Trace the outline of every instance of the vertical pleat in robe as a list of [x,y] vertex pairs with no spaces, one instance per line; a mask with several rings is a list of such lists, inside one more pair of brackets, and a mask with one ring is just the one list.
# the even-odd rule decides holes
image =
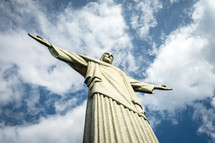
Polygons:
[[92,97],[88,98],[87,109],[86,113],[85,126],[83,142],[86,143],[159,143],[154,133],[147,120],[138,114],[127,108],[121,104],[117,103],[116,101],[111,98],[98,93],[96,93]]

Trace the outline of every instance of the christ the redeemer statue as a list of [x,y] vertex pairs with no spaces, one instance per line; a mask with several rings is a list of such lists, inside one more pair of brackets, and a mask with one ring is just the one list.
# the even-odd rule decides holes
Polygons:
[[171,90],[171,88],[168,88],[164,85],[155,85],[147,84],[129,77],[123,72],[118,68],[112,65],[113,59],[113,55],[107,52],[103,54],[100,60],[85,56],[69,52],[51,44],[43,38],[29,34],[33,38],[39,42],[47,47],[52,55],[56,58],[66,63],[82,75],[85,79],[84,83],[88,86],[89,90],[87,104],[83,142],[86,143],[157,143],[158,141],[146,117],[145,118],[145,113],[135,93],[135,92],[152,93],[157,89],[160,90]]

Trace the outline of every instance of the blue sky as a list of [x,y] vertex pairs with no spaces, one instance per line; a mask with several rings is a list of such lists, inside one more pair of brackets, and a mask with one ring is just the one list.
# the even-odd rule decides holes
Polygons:
[[133,0],[95,0],[53,1],[47,0],[43,1],[25,0],[1,0],[0,5],[0,81],[0,142],[33,143],[44,142],[48,143],[69,142],[82,142],[87,93],[88,90],[81,76],[64,63],[52,57],[46,48],[29,37],[26,33],[38,34],[57,46],[72,52],[87,55],[99,59],[103,52],[109,51],[114,54],[114,65],[122,69],[127,75],[147,83],[158,84],[165,84],[174,89],[170,92],[158,91],[153,95],[137,93],[145,110],[152,127],[161,143],[188,143],[192,142],[199,143],[210,143],[215,142],[215,95],[214,91],[215,83],[215,49],[213,45],[215,45],[215,1],[211,0],[153,0],[149,1]]

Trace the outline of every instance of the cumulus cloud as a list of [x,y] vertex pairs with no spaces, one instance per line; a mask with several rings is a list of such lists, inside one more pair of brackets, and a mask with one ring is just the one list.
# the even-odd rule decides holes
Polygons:
[[[134,56],[130,52],[132,48],[132,44],[128,35],[124,30],[127,28],[122,14],[122,9],[121,5],[117,5],[112,1],[106,1],[98,3],[93,2],[89,3],[81,9],[75,9],[69,4],[65,9],[54,16],[53,15],[49,16],[46,7],[35,1],[24,1],[16,0],[12,2],[2,2],[0,6],[1,16],[5,21],[1,22],[0,28],[5,32],[1,33],[0,34],[1,41],[0,46],[2,48],[1,57],[2,66],[15,65],[18,67],[17,74],[23,82],[45,87],[52,92],[59,94],[63,94],[67,92],[74,92],[83,89],[82,83],[76,81],[83,81],[82,77],[65,64],[62,63],[51,57],[46,48],[32,40],[27,36],[27,32],[31,32],[34,34],[38,34],[47,39],[52,43],[67,50],[78,53],[98,58],[106,51],[110,51],[114,53],[115,57],[114,65],[122,65],[123,70],[128,71],[134,71],[138,69]],[[139,31],[144,35],[150,31],[146,26],[152,27],[156,24],[153,14],[154,9],[161,7],[160,3],[157,1],[147,3],[136,1],[136,10],[141,13],[137,20],[132,20],[133,25],[135,30]],[[7,89],[2,85],[2,91]],[[145,30],[143,33],[141,29]]]
[[[213,60],[215,51],[212,45],[214,45],[214,39],[215,33],[211,25],[215,25],[214,12],[215,4],[209,0],[207,1],[200,1],[195,4],[193,8],[193,12],[191,14],[193,21],[194,22],[186,26],[180,27],[169,35],[167,37],[165,44],[161,45],[156,58],[147,70],[147,78],[144,82],[148,82],[162,84],[166,84],[174,89],[170,92],[158,92],[153,96],[149,96],[147,95],[143,97],[144,104],[150,106],[152,110],[162,111],[166,110],[173,113],[179,109],[183,108],[187,105],[193,106],[196,100],[203,100],[207,98],[212,99],[214,93],[215,79],[214,69],[215,67]],[[213,130],[208,130],[206,125],[204,125],[199,128],[199,132],[204,132],[208,131],[210,136],[214,139],[214,135],[212,134]],[[197,110],[203,119],[203,123],[207,124],[208,120],[203,117],[207,115],[203,115],[204,111],[198,111],[206,109],[199,107]],[[206,118],[213,118],[210,120],[214,121],[214,116],[209,116]],[[214,128],[213,124],[210,125]]]
[[[66,8],[58,13],[49,15],[45,6],[35,1],[27,1],[15,0],[8,2],[5,1],[0,3],[0,15],[3,20],[0,24],[0,49],[1,47],[0,60],[1,65],[0,72],[0,105],[2,106],[15,100],[19,106],[24,94],[21,84],[26,83],[36,88],[31,92],[32,96],[25,100],[29,108],[28,112],[37,112],[35,104],[39,102],[39,93],[36,89],[39,85],[50,91],[61,95],[62,100],[53,102],[57,113],[63,113],[69,108],[77,105],[79,98],[73,97],[66,101],[63,100],[69,93],[85,89],[82,82],[84,79],[67,65],[53,58],[46,48],[27,36],[28,32],[38,34],[57,46],[72,52],[87,55],[92,57],[99,58],[103,52],[110,51],[115,55],[114,64],[118,66],[127,72],[138,70],[137,61],[131,51],[133,47],[130,37],[126,32],[127,26],[122,15],[122,5],[116,4],[112,1],[91,2],[87,4],[80,9],[74,9],[70,3]],[[212,99],[215,82],[214,50],[213,46],[215,43],[213,25],[215,24],[214,13],[215,6],[213,0],[207,0],[206,2],[202,0],[197,3],[190,14],[193,20],[192,24],[181,27],[165,37],[165,42],[157,52],[156,43],[153,43],[153,49],[149,54],[158,56],[146,71],[147,79],[144,81],[148,83],[166,84],[174,89],[172,92],[156,92],[155,95],[146,95],[141,97],[142,104],[153,110],[160,111],[170,111],[169,118],[173,118],[173,123],[178,124],[174,117],[175,111],[189,105],[193,105],[194,101],[208,98]],[[58,114],[40,119],[37,124],[33,124],[14,126],[7,126],[1,123],[0,134],[0,142],[63,142],[81,142],[83,131],[85,103],[62,116]],[[135,0],[128,9],[133,9],[129,20],[131,27],[135,31],[139,38],[144,38],[148,40],[150,29],[156,27],[157,23],[155,16],[156,12],[162,8],[162,4],[158,0],[148,1],[144,1]],[[213,137],[214,117],[212,114],[214,110],[207,111],[203,105],[199,104],[195,104],[195,110],[201,110],[201,112],[195,112],[194,119],[201,118],[204,124],[198,129],[199,133],[205,132]],[[156,117],[152,116],[151,120],[155,126]],[[214,97],[210,104],[214,107]],[[171,0],[171,3],[178,2],[177,0]],[[8,76],[8,73],[13,73]],[[166,115],[161,112],[161,115]]]
[[86,102],[83,104],[74,109],[70,111],[65,115],[58,115],[52,116],[45,118],[41,118],[39,123],[31,125],[15,126],[10,126],[0,125],[0,142],[12,142],[23,143],[27,143],[32,142],[30,143],[48,142],[57,143],[61,142],[68,143],[72,142],[77,143],[82,141],[84,124],[84,114],[86,106]]
[[[64,11],[56,15],[54,18],[50,19],[48,13],[45,13],[45,7],[33,1],[21,1],[17,0],[12,3],[5,2],[1,4],[1,10],[8,9],[4,13],[13,25],[7,25],[8,32],[0,34],[2,52],[1,50],[1,58],[2,66],[10,64],[11,65],[15,64],[18,68],[17,74],[24,82],[38,85],[46,87],[49,90],[55,93],[62,94],[66,92],[71,92],[71,86],[72,88],[72,93],[83,88],[82,83],[78,81],[83,81],[82,77],[65,64],[52,58],[46,48],[27,36],[27,32],[32,32],[33,34],[37,34],[37,32],[52,43],[65,49],[76,53],[83,54],[93,57],[98,58],[106,51],[112,51],[117,56],[127,56],[123,52],[127,53],[132,47],[128,35],[124,32],[125,24],[121,12],[121,6],[110,2],[100,3],[90,3],[81,9],[75,10],[69,4]],[[31,17],[35,23],[31,24],[28,19],[24,19],[24,17]],[[121,62],[117,57],[115,64],[120,64]],[[0,27],[6,30],[5,25]],[[28,26],[31,31],[26,31]],[[128,64],[134,64],[126,60]],[[22,26],[26,24],[26,28]],[[17,19],[13,19],[14,16]]]
[[[106,1],[98,3],[92,2],[80,9],[74,9],[69,3],[66,8],[55,15],[49,15],[45,6],[35,1],[29,1],[14,0],[7,2],[5,1],[0,4],[1,18],[3,20],[0,25],[0,49],[1,47],[0,60],[1,65],[0,72],[1,81],[0,86],[0,103],[1,107],[10,103],[13,103],[20,107],[25,101],[27,107],[26,111],[31,115],[36,115],[41,109],[35,105],[40,103],[41,97],[37,87],[42,87],[47,91],[48,95],[53,93],[61,96],[59,101],[51,100],[57,114],[52,116],[44,117],[39,119],[36,124],[25,123],[23,120],[22,125],[12,126],[4,125],[4,122],[1,123],[0,134],[0,142],[63,142],[81,142],[83,131],[85,104],[70,111],[71,107],[77,106],[78,100],[83,100],[76,97],[69,98],[64,102],[67,97],[72,95],[67,93],[74,93],[81,90],[85,90],[83,83],[84,79],[66,64],[53,58],[45,47],[41,45],[29,37],[27,33],[37,34],[43,37],[52,43],[62,48],[72,52],[87,55],[99,59],[103,52],[110,51],[115,55],[115,64],[123,67],[128,70],[135,70],[135,63],[128,59],[134,59],[132,54],[129,53],[132,47],[129,36],[125,31],[126,26],[123,17],[121,13],[122,7],[110,1]],[[27,84],[33,88],[27,95],[22,84]],[[8,117],[16,114],[9,113]],[[67,114],[62,117],[61,113]],[[129,58],[123,58],[129,55]]]
[[[6,66],[1,66],[0,71],[0,79],[1,83],[0,90],[0,106],[6,105],[9,102],[16,102],[18,107],[19,105],[20,107],[21,98],[23,94],[24,91],[23,91],[21,83],[20,78],[16,76],[17,72],[17,69],[12,65],[8,65]],[[10,69],[13,67],[13,70]]]

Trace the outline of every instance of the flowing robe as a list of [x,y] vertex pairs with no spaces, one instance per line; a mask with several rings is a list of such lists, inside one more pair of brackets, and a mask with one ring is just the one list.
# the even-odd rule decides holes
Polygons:
[[152,130],[146,117],[145,118],[145,113],[134,91],[148,93],[154,93],[154,85],[146,84],[142,82],[135,80],[130,77],[126,76],[121,70],[116,67],[112,65],[96,59],[89,57],[72,53],[52,45],[49,49],[50,53],[55,57],[65,62],[71,66],[75,70],[85,77],[85,82],[89,88],[88,97],[87,107],[86,111],[84,135],[83,142],[87,143],[108,142],[115,142],[119,143],[120,142],[124,143],[129,142],[135,143],[136,142],[158,142],[158,141]]

